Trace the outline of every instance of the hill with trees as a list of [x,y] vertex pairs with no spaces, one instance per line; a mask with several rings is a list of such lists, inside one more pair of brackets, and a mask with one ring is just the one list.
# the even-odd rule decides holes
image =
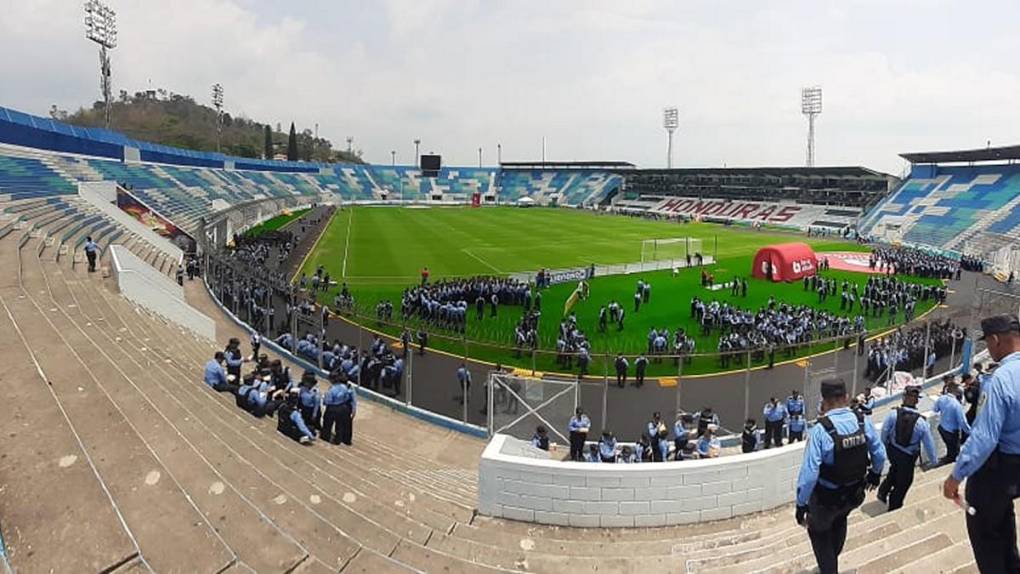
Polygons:
[[[191,150],[211,152],[217,151],[217,112],[214,108],[199,104],[191,97],[159,89],[129,94],[123,89],[113,104],[111,128],[132,138]],[[296,131],[292,122],[288,134],[280,123],[274,125],[223,112],[219,149],[224,154],[248,158],[287,159],[306,161],[362,163],[360,150],[348,151],[334,149],[331,140],[316,137],[310,128]],[[96,101],[91,108],[82,108],[70,113],[52,106],[49,113],[54,119],[82,127],[104,127],[103,101]]]

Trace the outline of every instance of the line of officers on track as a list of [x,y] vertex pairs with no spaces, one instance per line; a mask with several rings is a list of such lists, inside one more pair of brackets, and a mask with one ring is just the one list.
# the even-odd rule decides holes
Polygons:
[[[983,375],[967,389],[968,398],[977,407],[965,414],[959,398],[960,391],[950,380],[933,409],[940,414],[939,433],[947,447],[947,455],[939,462],[929,424],[917,409],[921,387],[908,387],[903,393],[903,404],[888,414],[879,433],[863,410],[851,410],[844,381],[829,378],[821,383],[822,404],[817,424],[810,429],[797,485],[795,521],[806,528],[821,574],[838,573],[838,558],[846,539],[848,514],[863,503],[866,490],[878,489],[877,498],[891,510],[900,508],[913,481],[915,466],[923,449],[928,462],[923,468],[956,462],[952,472],[943,484],[943,495],[965,510],[967,528],[978,569],[983,573],[1020,572],[1020,556],[1016,544],[1016,523],[1013,503],[1020,489],[1020,322],[1016,316],[1002,315],[983,319],[981,326],[988,353],[998,365],[993,374]],[[968,479],[964,497],[958,493],[961,481]],[[890,468],[883,481],[882,473],[887,462]]]

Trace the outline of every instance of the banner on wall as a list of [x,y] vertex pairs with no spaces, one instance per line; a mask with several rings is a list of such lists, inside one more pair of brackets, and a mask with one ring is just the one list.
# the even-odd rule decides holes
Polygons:
[[117,195],[117,207],[137,220],[155,233],[169,240],[186,253],[193,253],[196,249],[196,243],[194,239],[171,222],[156,213],[129,194],[118,188]]

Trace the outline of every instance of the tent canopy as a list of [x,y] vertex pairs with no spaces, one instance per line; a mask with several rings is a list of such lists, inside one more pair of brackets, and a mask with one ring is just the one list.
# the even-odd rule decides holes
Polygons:
[[811,247],[807,244],[798,242],[773,245],[760,249],[755,256],[752,273],[755,278],[777,281],[792,281],[816,274],[817,270],[817,258]]

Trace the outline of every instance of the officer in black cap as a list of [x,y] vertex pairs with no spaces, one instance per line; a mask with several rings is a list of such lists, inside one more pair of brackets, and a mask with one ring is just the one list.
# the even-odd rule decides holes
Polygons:
[[877,433],[869,419],[849,409],[845,382],[837,378],[830,378],[821,382],[822,408],[818,422],[810,431],[797,484],[797,500],[796,521],[806,527],[821,574],[834,574],[838,572],[838,557],[842,550],[846,539],[848,514],[863,502],[865,489],[878,486],[886,455],[885,450]]
[[930,467],[937,463],[937,453],[929,424],[926,418],[916,409],[922,388],[916,386],[909,386],[904,390],[901,407],[892,410],[884,420],[881,433],[890,464],[890,469],[878,490],[878,499],[887,504],[890,511],[901,508],[905,497],[913,481],[915,468],[923,444]]
[[[978,568],[981,572],[1020,572],[1020,553],[1017,548],[1014,500],[1020,492],[1020,367],[1020,323],[1014,315],[999,315],[982,320],[983,340],[992,359],[1000,364],[994,373],[982,382],[977,413],[970,436],[963,446],[951,474],[943,484],[943,496],[967,508],[966,520],[968,533]],[[965,492],[966,503],[960,500],[959,485],[965,478],[967,482]]]

